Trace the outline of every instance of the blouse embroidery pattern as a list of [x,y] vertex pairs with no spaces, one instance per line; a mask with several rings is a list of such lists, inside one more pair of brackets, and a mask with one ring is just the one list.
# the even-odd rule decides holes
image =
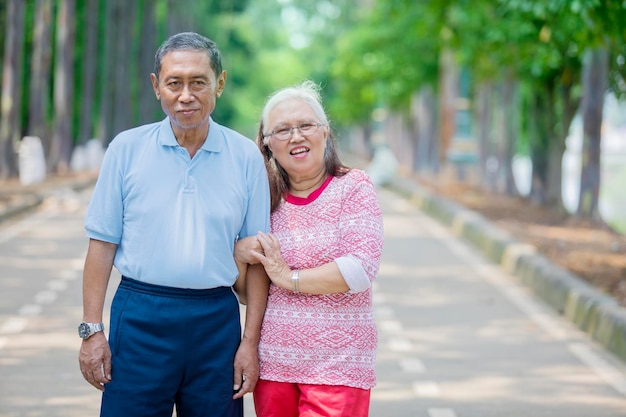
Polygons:
[[[261,378],[274,381],[328,385],[340,385],[368,389],[375,385],[375,360],[377,344],[377,332],[374,320],[371,288],[358,294],[348,292],[324,295],[295,294],[291,291],[271,285],[259,346]],[[306,204],[294,204],[284,201],[271,217],[271,230],[279,239],[284,259],[291,269],[309,269],[332,261],[340,257],[349,256],[359,261],[371,282],[378,273],[383,243],[383,221],[374,186],[364,172],[353,169],[342,177],[334,177],[319,196]]]

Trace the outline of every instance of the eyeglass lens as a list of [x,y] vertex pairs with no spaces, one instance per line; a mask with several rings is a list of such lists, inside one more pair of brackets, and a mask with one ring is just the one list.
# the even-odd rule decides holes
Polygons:
[[294,129],[297,129],[302,136],[306,136],[314,134],[319,128],[319,124],[315,123],[303,123],[297,126],[281,128],[274,131],[274,135],[277,139],[282,140],[286,140],[291,138]]

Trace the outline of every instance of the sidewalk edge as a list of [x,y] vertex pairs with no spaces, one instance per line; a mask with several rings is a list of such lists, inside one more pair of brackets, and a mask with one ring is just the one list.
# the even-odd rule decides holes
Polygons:
[[26,213],[39,207],[45,200],[61,190],[71,189],[73,191],[78,192],[94,185],[97,179],[96,175],[92,175],[82,178],[74,179],[65,183],[49,188],[44,186],[42,189],[19,193],[17,198],[9,204],[0,208],[0,223],[15,217],[21,214]]
[[409,179],[398,177],[383,186],[402,196],[428,215],[451,229],[452,233],[466,241],[481,251],[486,258],[497,264],[532,290],[534,294],[609,351],[626,362],[626,309],[622,307],[611,297],[602,293],[574,274],[554,264],[537,252],[535,248],[531,245],[515,241],[508,233],[496,227],[480,214],[430,192]]

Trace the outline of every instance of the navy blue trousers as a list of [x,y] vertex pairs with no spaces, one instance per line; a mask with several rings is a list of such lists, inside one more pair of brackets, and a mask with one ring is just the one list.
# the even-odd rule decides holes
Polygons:
[[234,357],[240,341],[241,329],[237,298],[229,287],[204,290],[182,289],[152,285],[124,277],[112,300],[109,339],[112,355],[112,381],[106,384],[102,398],[101,417],[171,417],[175,405],[178,417],[243,417],[243,399],[233,400]]

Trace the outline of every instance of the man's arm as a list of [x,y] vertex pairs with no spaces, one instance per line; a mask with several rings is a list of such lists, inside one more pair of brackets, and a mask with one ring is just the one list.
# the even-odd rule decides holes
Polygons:
[[[83,320],[87,322],[96,323],[102,322],[104,303],[117,245],[90,238],[83,273]],[[111,354],[109,346],[103,332],[98,332],[82,342],[79,355],[79,363],[81,371],[85,380],[98,389],[104,391],[104,385],[111,380]]]
[[248,264],[254,264],[260,262],[249,253],[253,250],[262,252],[262,248],[256,236],[249,236],[238,240],[235,244],[234,249],[234,257],[240,275],[234,285],[234,289],[239,297],[241,304],[247,304],[247,296],[246,292],[247,288],[246,283],[246,279]]
[[249,265],[247,270],[246,285],[247,301],[245,325],[241,343],[235,357],[235,361],[234,390],[237,391],[233,398],[240,398],[245,394],[254,390],[259,376],[259,369],[258,346],[260,338],[261,327],[267,303],[267,298],[269,290],[269,280],[262,265],[258,263],[254,265]]
[[233,287],[239,298],[240,304],[246,305],[247,303],[246,284],[247,280],[246,279],[248,264],[246,263],[235,260],[237,266],[238,272],[238,277]]

